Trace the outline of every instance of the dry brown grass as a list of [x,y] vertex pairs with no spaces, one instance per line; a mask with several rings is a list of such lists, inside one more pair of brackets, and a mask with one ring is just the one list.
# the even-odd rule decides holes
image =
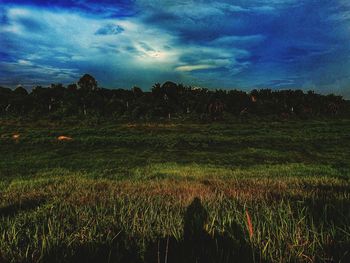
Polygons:
[[227,199],[234,199],[246,202],[268,201],[271,200],[277,201],[287,197],[297,199],[300,197],[308,198],[319,197],[323,197],[330,194],[334,195],[337,193],[331,193],[326,189],[319,188],[311,189],[290,180],[277,180],[273,181],[267,180],[219,180],[209,179],[200,181],[174,180],[170,180],[148,181],[147,183],[140,181],[116,181],[104,179],[98,180],[83,178],[68,177],[46,182],[28,185],[11,185],[0,197],[4,203],[13,201],[20,202],[27,199],[40,198],[58,199],[70,204],[81,205],[91,205],[105,203],[112,203],[119,198],[146,199],[158,198],[171,203],[176,203],[182,206],[186,206],[196,197],[209,202],[218,198]]

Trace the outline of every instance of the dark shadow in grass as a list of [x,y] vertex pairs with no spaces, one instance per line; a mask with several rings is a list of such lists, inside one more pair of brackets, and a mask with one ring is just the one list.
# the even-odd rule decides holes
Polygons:
[[304,205],[307,209],[310,219],[316,228],[322,229],[330,229],[336,227],[338,234],[335,236],[326,236],[321,253],[316,256],[316,260],[322,261],[325,258],[329,259],[328,262],[350,262],[350,242],[344,233],[341,233],[342,229],[347,232],[346,228],[349,224],[350,212],[350,200],[346,199],[338,199],[328,198],[326,194],[324,197],[313,199],[308,199],[304,200]]
[[[227,229],[227,234],[214,233],[214,235],[209,235],[204,228],[208,221],[208,213],[201,203],[200,198],[195,198],[187,209],[184,219],[184,235],[182,240],[178,241],[171,237],[161,238],[149,245],[145,259],[146,262],[168,263],[177,262],[193,263],[194,262],[202,263],[229,262],[252,262],[257,259],[258,255],[247,242],[243,231],[238,224],[232,223]],[[259,260],[257,262],[263,262]]]
[[184,235],[181,240],[177,240],[173,237],[169,236],[148,242],[129,236],[120,232],[112,242],[100,243],[93,242],[75,246],[68,248],[64,246],[51,249],[43,258],[41,262],[70,262],[74,263],[111,262],[146,263],[204,263],[247,262],[264,262],[246,241],[246,235],[239,225],[232,223],[227,230],[227,234],[216,233],[210,236],[204,228],[208,220],[208,213],[201,203],[200,198],[195,198],[186,211],[184,218]]
[[21,212],[28,211],[34,209],[43,204],[47,202],[46,201],[44,198],[37,198],[33,199],[29,199],[13,204],[2,207],[0,207],[0,217],[13,216]]
[[143,263],[141,252],[140,254],[140,246],[134,238],[130,237],[123,233],[119,233],[117,237],[111,242],[106,243],[96,242],[89,242],[82,245],[73,246],[68,248],[64,245],[60,247],[54,247],[47,253],[43,256],[42,261],[47,263],[58,262],[77,263],[114,262],[122,263],[126,262],[131,263]]
[[[270,193],[270,198],[271,202],[279,202],[286,199],[291,204],[294,218],[303,218],[305,213],[307,225],[316,232],[324,232],[322,235],[326,238],[322,240],[321,247],[314,256],[316,262],[350,262],[350,242],[346,235],[347,235],[347,227],[350,221],[350,200],[346,197],[350,190],[349,185],[336,186],[308,185],[304,188],[311,193],[315,193],[315,196],[311,197],[306,197],[302,194],[298,195],[294,195],[285,194],[280,192]],[[333,230],[337,234],[333,235],[327,234],[325,232],[332,232]],[[335,192],[338,195],[334,196]]]

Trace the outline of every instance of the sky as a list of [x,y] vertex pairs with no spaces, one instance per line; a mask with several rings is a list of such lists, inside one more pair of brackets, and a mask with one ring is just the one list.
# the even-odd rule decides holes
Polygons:
[[99,85],[108,88],[130,88],[136,85],[148,91],[154,83],[169,81],[200,87],[250,90],[256,88],[315,90],[321,94],[334,93],[350,98],[350,0],[230,0],[213,1],[169,0],[102,0],[98,1],[66,0],[51,1],[47,0],[16,0],[12,1],[0,0],[0,86],[14,87],[20,85],[31,88],[36,85],[49,85],[53,83],[74,84],[85,72],[93,75],[98,81]]

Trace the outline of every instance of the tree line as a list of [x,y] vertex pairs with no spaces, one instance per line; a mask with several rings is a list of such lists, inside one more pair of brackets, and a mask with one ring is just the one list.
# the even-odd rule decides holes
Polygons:
[[30,116],[41,117],[46,116],[59,119],[74,116],[92,116],[135,120],[139,119],[190,118],[205,120],[218,120],[233,116],[243,118],[247,116],[277,116],[283,118],[289,118],[293,117],[306,118],[325,116],[350,116],[350,104],[340,96],[332,95],[321,95],[311,91],[305,93],[301,90],[282,90],[274,91],[270,89],[263,89],[247,92],[236,90],[211,90],[178,84],[169,81],[162,84],[156,83],[150,91],[145,92],[136,86],[129,90],[123,89],[107,89],[99,87],[97,81],[90,74],[84,74],[76,84],[71,84],[65,87],[61,84],[53,84],[49,87],[36,86],[30,93],[22,87],[18,87],[14,90],[7,88],[0,87],[0,116]]

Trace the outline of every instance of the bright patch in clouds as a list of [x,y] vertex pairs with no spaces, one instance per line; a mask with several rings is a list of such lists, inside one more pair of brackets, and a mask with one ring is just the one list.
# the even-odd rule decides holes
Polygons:
[[176,68],[176,70],[181,71],[191,71],[205,69],[215,68],[217,66],[206,64],[201,64],[199,65],[190,65],[180,66]]
[[315,89],[324,93],[332,92],[349,96],[350,72],[350,34],[350,5],[345,1],[280,0],[195,1],[145,0],[130,1],[124,0],[115,2],[104,0],[100,2],[65,0],[50,5],[47,1],[14,0],[9,3],[0,2],[0,85],[14,87],[20,83],[28,87],[36,85],[48,85],[55,82],[68,83],[74,82],[84,73],[89,73],[95,76],[101,85],[107,87],[123,87],[128,88],[135,84],[148,90],[155,82],[170,80],[187,84],[228,88],[232,87],[250,89],[258,87]]
[[[64,11],[52,11],[43,9],[24,8],[10,8],[6,9],[9,23],[2,26],[2,32],[7,35],[6,43],[12,56],[17,59],[17,62],[4,61],[0,64],[4,70],[20,79],[22,83],[29,83],[29,78],[24,69],[32,71],[39,67],[57,68],[57,71],[47,70],[40,73],[42,79],[39,84],[58,79],[56,74],[63,75],[60,71],[63,64],[71,65],[71,74],[67,74],[60,81],[68,83],[76,80],[79,75],[86,71],[92,71],[95,66],[101,69],[104,67],[106,71],[115,76],[126,74],[130,77],[130,72],[125,72],[126,68],[135,72],[160,66],[152,64],[164,64],[159,70],[171,70],[170,62],[175,62],[177,57],[175,49],[162,47],[171,45],[172,38],[160,30],[146,27],[136,20],[108,19],[102,19],[84,14]],[[103,72],[96,72],[97,78]],[[19,69],[15,70],[14,65]]]

